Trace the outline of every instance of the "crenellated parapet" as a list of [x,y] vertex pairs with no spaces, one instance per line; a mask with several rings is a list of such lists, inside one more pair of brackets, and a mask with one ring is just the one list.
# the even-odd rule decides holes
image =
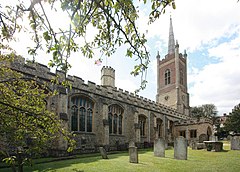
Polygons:
[[168,61],[175,58],[175,54],[169,54],[171,55],[168,54],[166,55],[165,56],[163,59],[160,59],[159,64],[163,64]]
[[198,124],[197,125],[205,123],[208,123],[212,125],[213,123],[213,121],[209,118],[190,118],[187,120],[180,120],[176,122],[175,123],[176,126],[189,125],[194,125]]
[[[159,64],[163,64],[172,59],[174,60],[175,56],[175,54],[169,54],[171,55],[168,54],[164,56],[166,57],[162,59],[161,58],[159,62],[161,63]],[[182,61],[186,62],[187,56],[186,52],[183,53],[185,54],[179,53],[179,57]]]
[[107,66],[103,66],[102,70],[101,71],[101,85],[109,87],[115,87],[115,70],[111,67]]
[[[174,109],[170,107],[164,105],[143,97],[116,87],[107,87],[104,85],[98,85],[91,81],[85,82],[82,78],[75,76],[67,75],[66,77],[64,72],[58,70],[53,74],[48,67],[44,65],[37,63],[25,63],[25,61],[22,57],[22,59],[16,61],[12,64],[12,68],[26,75],[30,76],[34,78],[38,78],[49,82],[57,76],[60,83],[64,78],[72,85],[72,90],[67,91],[69,94],[73,94],[79,92],[79,91],[86,92],[90,93],[94,95],[99,95],[103,97],[121,102],[133,105],[137,107],[158,113],[165,114],[178,119],[187,119],[188,117],[178,112]],[[110,67],[103,67],[111,74],[115,73],[114,69]]]

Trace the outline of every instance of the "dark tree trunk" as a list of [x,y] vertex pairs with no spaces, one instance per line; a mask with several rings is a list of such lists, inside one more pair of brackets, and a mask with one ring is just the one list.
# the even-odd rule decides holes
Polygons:
[[23,172],[23,161],[22,154],[23,153],[19,152],[18,151],[17,156],[18,170],[18,172]]

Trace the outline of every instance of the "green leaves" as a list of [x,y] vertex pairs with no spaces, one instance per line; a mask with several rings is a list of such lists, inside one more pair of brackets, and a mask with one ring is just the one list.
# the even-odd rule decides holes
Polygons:
[[176,9],[176,5],[175,2],[172,2],[172,8],[175,9]]
[[[90,0],[64,0],[60,1],[61,7],[57,6],[54,0],[49,0],[43,4],[43,2],[34,1],[30,7],[25,7],[22,1],[16,2],[17,6],[9,6],[4,9],[0,8],[1,17],[0,24],[0,28],[4,39],[13,39],[16,31],[20,31],[24,26],[25,22],[19,22],[19,19],[27,19],[32,30],[25,30],[28,32],[35,44],[34,46],[28,48],[28,53],[34,57],[40,49],[46,47],[48,53],[52,55],[49,65],[51,67],[56,67],[67,73],[70,67],[68,60],[72,54],[80,51],[82,56],[93,59],[95,50],[99,52],[103,55],[108,57],[115,53],[117,48],[124,44],[127,46],[125,55],[136,60],[136,65],[133,70],[132,74],[135,76],[146,73],[147,67],[149,63],[149,53],[146,47],[147,40],[144,34],[140,32],[136,23],[139,18],[139,9],[136,4],[137,2],[130,0]],[[157,19],[163,14],[168,6],[174,9],[176,8],[175,1],[173,0],[142,0],[144,6],[149,12],[149,23],[153,23]],[[61,28],[55,27],[49,16],[53,14],[54,9],[57,11],[56,16],[62,12],[69,16],[69,26]],[[50,15],[45,8],[49,4],[52,10]]]
[[240,133],[240,104],[239,104],[235,106],[232,111],[227,117],[226,115],[227,119],[225,125],[225,127],[224,127],[227,131],[231,131],[235,133]]
[[154,21],[160,17],[160,15],[165,13],[166,9],[166,7],[170,5],[170,7],[171,5],[173,9],[176,9],[176,5],[174,0],[168,0],[166,1],[161,0],[157,1],[152,1],[152,6],[151,4],[152,10],[149,15],[149,24],[153,23]]
[[209,118],[213,119],[217,114],[217,109],[215,105],[213,104],[206,104],[196,107],[191,107],[191,113],[192,117],[196,117],[198,118],[202,117]]
[[48,31],[47,31],[43,33],[43,37],[46,41],[47,42],[53,38],[50,36]]
[[16,164],[16,156],[9,156],[11,157],[4,158],[2,161],[11,166]]
[[69,140],[69,145],[73,143],[69,137],[69,133],[62,127],[61,122],[56,114],[46,109],[49,102],[56,94],[48,89],[51,83],[38,83],[33,79],[28,78],[17,72],[10,69],[8,65],[12,64],[6,60],[10,59],[5,56],[0,59],[0,123],[0,137],[4,144],[0,148],[5,157],[4,162],[14,166],[18,160],[20,163],[31,164],[29,158],[24,158],[20,160],[14,156],[9,156],[9,151],[14,152],[17,154],[35,154],[41,153],[50,147],[52,142],[61,134],[65,135],[64,137]]

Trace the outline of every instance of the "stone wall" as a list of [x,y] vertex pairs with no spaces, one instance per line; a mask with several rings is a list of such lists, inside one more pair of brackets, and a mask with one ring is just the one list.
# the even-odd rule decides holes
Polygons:
[[[155,112],[164,114],[173,117],[177,119],[188,119],[189,117],[176,111],[176,109],[172,108],[143,97],[128,92],[116,87],[111,88],[103,86],[97,85],[89,80],[87,83],[82,79],[80,77],[67,75],[66,80],[72,84],[73,91],[67,95],[82,91],[87,94],[98,95],[104,98],[115,100],[119,102],[128,104],[140,108],[149,110]],[[61,71],[57,71],[53,74],[48,67],[44,65],[37,63],[32,63],[24,64],[24,57],[12,64],[12,69],[13,69],[22,73],[29,78],[33,78],[40,82],[49,82],[58,76],[60,82],[65,79],[65,74]],[[51,86],[51,89],[54,89],[54,86]]]
[[[189,117],[176,111],[175,109],[142,97],[115,87],[111,87],[101,86],[89,81],[87,82],[76,76],[67,76],[65,79],[65,74],[61,71],[57,71],[53,74],[46,66],[36,63],[25,64],[23,57],[11,65],[12,69],[23,73],[25,77],[31,78],[37,80],[40,84],[45,82],[49,83],[49,90],[57,90],[59,94],[48,99],[48,109],[55,111],[59,118],[63,120],[64,126],[70,130],[70,122],[71,118],[70,101],[72,96],[81,95],[89,97],[94,103],[92,132],[73,132],[76,134],[75,138],[77,142],[77,147],[76,151],[83,152],[92,152],[98,150],[96,147],[101,146],[105,146],[109,150],[117,150],[125,148],[130,141],[133,141],[144,147],[151,145],[158,136],[156,134],[156,120],[160,118],[163,122],[162,126],[163,128],[162,135],[166,140],[173,139],[174,133],[169,133],[169,121],[187,120]],[[122,107],[124,111],[123,116],[123,129],[122,134],[109,134],[108,125],[106,122],[108,113],[108,106],[116,104]],[[145,132],[145,136],[140,136],[140,131],[138,121],[139,114],[146,117]],[[56,79],[57,75],[60,83],[66,79],[71,85],[73,89],[67,89],[60,85],[54,85],[50,84],[52,79]],[[60,140],[58,146],[54,149],[63,149],[67,144]]]
[[[186,137],[189,142],[193,141],[202,142],[201,139],[202,136],[205,135],[206,139],[209,140],[209,138],[213,133],[213,127],[212,120],[205,118],[201,118],[199,119],[191,119],[187,121],[186,120],[175,122],[175,128],[174,126],[175,132],[174,130],[175,134],[173,134],[177,137],[178,136],[180,136],[180,131],[185,131],[186,133]],[[191,130],[196,130],[196,137],[191,137]]]

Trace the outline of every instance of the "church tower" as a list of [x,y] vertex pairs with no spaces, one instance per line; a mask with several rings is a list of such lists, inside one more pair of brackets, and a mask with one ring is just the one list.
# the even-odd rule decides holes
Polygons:
[[101,85],[103,86],[110,87],[114,88],[115,86],[115,70],[111,67],[106,66],[106,68],[104,65],[101,71]]
[[183,54],[179,52],[179,45],[177,41],[176,40],[176,45],[175,43],[173,30],[172,19],[170,16],[169,38],[168,43],[168,54],[164,57],[166,58],[161,59],[159,54],[158,52],[157,59],[157,90],[156,101],[167,106],[177,109],[177,111],[186,115],[189,115],[189,96],[187,88],[187,55],[185,50]]

